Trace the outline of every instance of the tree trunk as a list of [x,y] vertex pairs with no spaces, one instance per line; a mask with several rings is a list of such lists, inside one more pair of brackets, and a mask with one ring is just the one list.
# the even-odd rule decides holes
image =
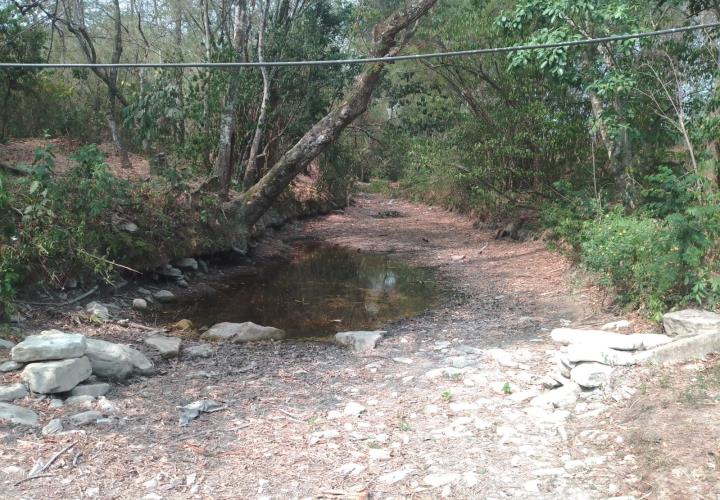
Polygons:
[[[108,97],[109,95],[109,111],[107,117],[113,141],[114,142],[121,160],[121,165],[124,169],[132,167],[127,150],[124,144],[118,127],[115,118],[115,113],[116,103],[118,96],[117,86],[118,72],[118,68],[113,68],[109,70]],[[115,31],[114,46],[111,63],[115,64],[119,63],[123,51],[122,40],[122,30],[121,13],[119,4],[119,0],[113,0],[114,14],[114,25]]]
[[[257,222],[295,177],[314,159],[339,137],[342,131],[359,116],[366,111],[373,92],[380,81],[386,63],[376,63],[371,65],[358,77],[354,86],[340,106],[330,112],[318,122],[290,149],[280,157],[263,178],[229,207],[231,220],[241,228],[248,228]],[[382,57],[396,55],[412,31],[411,27],[431,9],[437,0],[415,0],[408,3],[374,28],[373,46],[369,57]],[[402,31],[406,35],[398,41]]]

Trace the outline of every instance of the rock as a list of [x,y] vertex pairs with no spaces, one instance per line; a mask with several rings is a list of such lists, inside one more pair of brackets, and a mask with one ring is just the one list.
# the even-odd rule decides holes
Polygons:
[[38,415],[32,410],[6,403],[0,403],[0,421],[9,421],[10,423],[31,426],[38,426]]
[[72,397],[73,396],[86,396],[99,397],[105,395],[110,389],[110,385],[107,383],[93,383],[91,384],[81,384],[72,389],[70,393]]
[[207,262],[201,259],[198,260],[198,265],[199,271],[206,274],[209,273],[209,266]]
[[92,372],[90,361],[84,356],[79,358],[75,358],[56,361],[33,363],[27,365],[22,372],[22,380],[26,382],[32,392],[45,394],[63,392],[69,391],[77,385],[91,376]]
[[346,406],[343,412],[344,416],[353,416],[357,417],[362,413],[366,411],[366,408],[360,404],[356,402],[350,401]]
[[163,358],[169,358],[176,357],[179,355],[181,344],[181,339],[176,337],[170,337],[157,334],[145,338],[144,343],[149,346],[157,350]]
[[566,357],[569,361],[574,363],[587,362],[596,362],[611,366],[630,366],[638,363],[638,359],[632,354],[628,352],[619,351],[597,345],[583,344],[570,344]]
[[183,279],[179,279],[176,281],[176,285],[181,288],[188,288],[189,286],[189,284],[187,280]]
[[345,476],[356,476],[364,471],[366,467],[360,464],[354,463],[347,463],[338,468],[337,471],[340,475]]
[[0,349],[11,349],[16,345],[14,342],[4,339],[0,338]]
[[77,406],[82,407],[91,408],[94,402],[94,397],[89,395],[78,395],[72,396],[67,398],[63,403],[67,406]]
[[108,308],[104,305],[94,301],[86,304],[85,310],[90,316],[91,320],[98,323],[104,323],[110,320],[110,314]]
[[663,317],[663,325],[666,333],[673,337],[686,337],[711,333],[720,333],[720,314],[708,311],[689,309],[667,313]]
[[104,416],[98,411],[91,410],[72,415],[69,418],[70,423],[76,426],[81,426],[96,423],[98,419],[100,419]]
[[428,486],[434,488],[441,487],[446,485],[451,484],[457,481],[461,478],[461,475],[456,473],[437,473],[428,475],[423,479],[423,483]]
[[102,395],[98,400],[97,404],[98,408],[107,414],[116,412],[117,408],[112,402]]
[[57,360],[72,358],[78,358],[84,355],[86,351],[86,341],[84,336],[77,334],[64,333],[56,330],[44,331],[39,335],[29,336],[12,348],[11,355],[13,361],[25,363],[34,361]]
[[157,302],[162,303],[171,303],[176,301],[175,295],[171,292],[167,290],[160,290],[152,294],[152,296]]
[[563,345],[578,344],[584,344],[594,346],[599,346],[623,351],[636,350],[646,350],[671,342],[673,339],[666,335],[656,334],[631,334],[627,335],[618,333],[599,330],[583,330],[568,328],[558,328],[551,331],[551,336],[554,341]]
[[618,321],[610,322],[605,324],[600,327],[601,330],[608,331],[616,331],[629,328],[631,326],[631,322],[627,320],[620,320]]
[[181,270],[170,265],[166,265],[158,269],[157,273],[161,276],[168,278],[175,279],[179,279],[183,277],[183,274]]
[[64,403],[62,399],[58,397],[54,397],[56,398],[51,398],[50,401],[49,408],[54,409],[58,409],[63,407]]
[[567,385],[565,385],[542,394],[536,397],[531,401],[531,405],[538,407],[551,408],[565,408],[571,406],[576,402],[581,390],[580,386],[576,383],[572,382]]
[[229,341],[235,343],[265,340],[278,340],[285,337],[285,331],[272,327],[261,326],[251,322],[238,323],[223,322],[214,325],[201,336],[201,338],[211,340]]
[[335,335],[335,341],[342,346],[348,347],[355,352],[360,353],[367,352],[375,348],[377,343],[387,331],[379,331],[352,331],[340,332]]
[[42,428],[41,432],[43,436],[47,436],[56,434],[63,431],[63,427],[61,419],[56,418],[51,420]]
[[172,325],[172,329],[175,330],[188,331],[193,330],[194,326],[192,322],[190,320],[186,319],[181,319]]
[[28,395],[28,391],[25,385],[20,383],[13,384],[4,386],[0,386],[0,401],[12,401],[23,398]]
[[185,258],[178,260],[175,264],[178,268],[183,269],[191,270],[193,271],[197,271],[199,267],[198,261],[193,258]]
[[518,363],[511,354],[504,350],[500,349],[490,349],[485,352],[499,364],[504,367],[514,368],[518,367]]
[[133,309],[140,311],[144,311],[148,309],[148,305],[146,300],[141,298],[137,298],[133,300],[132,305]]
[[0,372],[5,373],[13,371],[16,371],[20,369],[25,365],[11,360],[10,361],[6,361],[2,363],[0,363]]
[[642,353],[638,353],[640,358],[643,363],[680,363],[692,360],[702,359],[708,354],[716,352],[720,352],[720,332],[716,333],[711,333],[701,334],[694,336],[681,338],[673,342]]
[[403,480],[407,478],[407,476],[413,472],[413,468],[409,466],[405,466],[398,470],[384,474],[378,477],[378,481],[385,484],[393,484]]
[[613,370],[610,366],[598,363],[581,363],[571,370],[571,379],[580,386],[586,388],[595,388],[605,384],[608,380]]
[[87,339],[87,356],[92,366],[92,373],[100,377],[118,379],[126,378],[134,373],[147,374],[152,373],[153,369],[152,363],[140,352],[125,345],[118,344],[96,339]]
[[213,355],[213,351],[212,347],[208,344],[198,344],[200,345],[191,346],[183,348],[182,352],[184,357],[191,358],[208,358]]
[[544,388],[549,389],[553,389],[563,385],[562,383],[552,376],[548,375],[545,375],[540,381],[541,384]]
[[122,230],[132,234],[137,232],[139,230],[138,226],[134,223],[130,221],[120,224],[118,227]]

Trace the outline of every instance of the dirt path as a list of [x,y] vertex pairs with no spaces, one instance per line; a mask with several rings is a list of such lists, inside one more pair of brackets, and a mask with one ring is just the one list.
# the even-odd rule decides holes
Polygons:
[[[489,232],[474,230],[469,219],[425,206],[363,194],[348,211],[296,224],[279,233],[287,239],[310,236],[353,248],[386,252],[435,269],[439,279],[457,291],[437,310],[387,326],[388,333],[372,354],[360,357],[331,344],[289,342],[215,346],[215,356],[203,361],[157,361],[160,374],[114,386],[108,398],[115,407],[109,425],[82,428],[47,438],[37,432],[0,426],[0,496],[4,498],[415,498],[605,498],[624,495],[644,496],[648,490],[646,464],[627,449],[621,419],[639,390],[620,373],[616,384],[604,392],[585,394],[567,410],[552,410],[534,406],[529,401],[544,390],[540,380],[554,361],[548,329],[567,324],[591,326],[613,319],[600,312],[598,294],[575,283],[568,263],[538,242],[514,243],[494,240]],[[203,416],[186,427],[179,427],[177,407],[203,397],[225,402],[227,410]],[[87,334],[140,345],[144,332],[115,326],[97,329],[79,326]],[[76,446],[57,460],[45,477],[12,486],[40,458],[46,459],[73,442]],[[28,402],[46,420],[74,411],[68,408],[51,409],[49,399]],[[77,326],[62,318],[43,326],[78,331]],[[401,217],[376,218],[372,215],[393,210]],[[710,493],[712,487],[701,481],[700,493]],[[661,491],[672,498],[676,483]],[[12,382],[14,375],[3,375],[0,382]],[[259,254],[273,245],[258,247]]]

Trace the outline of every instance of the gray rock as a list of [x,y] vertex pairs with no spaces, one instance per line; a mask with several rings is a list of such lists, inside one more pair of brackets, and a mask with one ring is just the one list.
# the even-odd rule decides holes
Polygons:
[[26,382],[32,392],[45,394],[63,392],[69,391],[77,385],[91,376],[92,372],[91,365],[87,357],[84,356],[79,358],[75,358],[56,361],[33,363],[27,365],[22,372],[22,380]]
[[56,418],[51,420],[42,428],[41,432],[43,436],[47,436],[56,434],[63,431],[63,427],[61,419]]
[[662,363],[680,363],[692,360],[702,359],[710,353],[720,352],[720,333],[707,333],[689,337],[681,338],[669,344],[663,345],[647,352],[639,353],[642,362],[647,364]]
[[605,364],[611,366],[628,366],[637,364],[638,360],[634,355],[628,352],[619,351],[604,347],[595,345],[583,344],[571,344],[568,348],[566,356],[569,361],[574,363],[587,362],[595,362]]
[[358,353],[366,352],[374,349],[377,343],[387,331],[377,330],[379,331],[354,331],[340,332],[335,335],[336,342],[341,345],[349,348]]
[[668,313],[663,316],[663,325],[667,334],[673,337],[686,337],[711,333],[720,333],[720,314],[712,312],[692,309],[672,312]]
[[198,344],[200,345],[191,346],[183,348],[182,352],[183,356],[191,359],[194,358],[208,358],[213,355],[213,351],[212,347],[208,344]]
[[110,314],[108,308],[104,305],[100,303],[94,301],[86,304],[85,310],[90,316],[91,320],[98,323],[104,323],[110,320]]
[[555,408],[565,408],[571,406],[576,402],[581,390],[580,386],[576,383],[571,382],[556,389],[551,390],[536,397],[531,401],[531,405],[538,407]]
[[175,279],[182,278],[183,274],[181,270],[174,267],[170,265],[166,265],[158,269],[157,273],[163,277]]
[[114,403],[113,403],[105,397],[101,396],[98,400],[97,404],[100,409],[107,414],[112,413],[116,413],[117,409]]
[[122,230],[132,234],[137,232],[139,230],[138,226],[134,223],[130,221],[120,224],[118,227]]
[[461,479],[461,475],[456,473],[437,473],[428,475],[423,479],[423,483],[427,486],[434,488],[444,486],[458,481]]
[[169,358],[176,357],[179,355],[181,344],[181,339],[176,337],[170,337],[157,334],[145,338],[144,343],[158,351],[163,358]]
[[10,385],[0,386],[0,401],[12,401],[23,398],[28,395],[28,391],[25,385],[20,383],[16,383]]
[[134,373],[147,374],[151,373],[153,369],[152,363],[140,352],[125,345],[118,344],[96,339],[87,339],[87,356],[92,366],[92,370],[93,374],[104,378],[119,379],[123,379],[128,377]]
[[39,335],[29,336],[11,349],[11,356],[13,361],[25,363],[34,361],[57,360],[72,358],[78,358],[84,355],[86,351],[86,343],[84,335],[65,333],[56,330],[44,331]]
[[4,339],[0,338],[0,349],[11,349],[16,345],[14,342]]
[[510,368],[514,368],[518,367],[518,362],[514,358],[512,354],[502,349],[496,349],[487,349],[486,353],[501,366]]
[[209,267],[206,261],[202,260],[198,260],[198,266],[200,271],[206,274],[209,272]]
[[5,373],[13,371],[16,371],[22,368],[24,365],[23,363],[19,363],[15,361],[9,360],[11,361],[6,361],[2,363],[0,363],[0,372]]
[[558,328],[551,331],[551,336],[554,341],[563,345],[580,344],[602,347],[625,351],[650,349],[663,344],[669,343],[673,340],[666,335],[656,334],[623,334],[600,330],[583,330],[568,328]]
[[65,405],[64,404],[63,400],[58,397],[54,397],[56,398],[51,398],[49,406],[52,409],[57,409],[61,408]]
[[176,281],[176,285],[181,288],[187,288],[189,287],[189,283],[184,279],[179,279]]
[[69,421],[76,426],[81,426],[96,423],[98,419],[100,419],[104,416],[98,411],[91,410],[76,414],[69,417]]
[[197,260],[193,258],[185,258],[178,260],[175,264],[178,268],[183,269],[195,271],[199,270],[198,269],[199,265]]
[[137,298],[133,300],[132,305],[133,309],[141,311],[143,311],[147,310],[148,306],[147,301],[141,298]]
[[627,329],[631,326],[631,322],[627,320],[619,320],[607,323],[606,323],[600,327],[601,330],[608,331],[616,331],[620,330]]
[[72,397],[73,396],[84,396],[99,397],[105,395],[110,389],[110,385],[107,383],[92,383],[90,384],[81,384],[72,389],[70,393]]
[[598,363],[581,363],[571,370],[571,380],[585,388],[594,388],[599,387],[607,383],[613,370],[612,367]]
[[38,416],[34,411],[18,406],[7,403],[0,403],[0,421],[9,421],[10,423],[31,426],[38,426]]
[[78,395],[68,397],[64,402],[65,406],[75,407],[79,407],[92,408],[94,401],[94,397],[89,395]]
[[285,337],[285,331],[272,327],[261,326],[251,322],[235,323],[224,322],[214,325],[201,336],[202,339],[213,340],[229,341],[236,343],[264,340],[278,340]]
[[176,301],[175,295],[171,292],[167,290],[160,290],[152,294],[153,298],[160,303],[171,303]]

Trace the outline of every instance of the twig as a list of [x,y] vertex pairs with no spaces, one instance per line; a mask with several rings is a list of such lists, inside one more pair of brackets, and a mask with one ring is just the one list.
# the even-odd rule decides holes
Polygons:
[[70,305],[82,300],[90,295],[98,291],[98,286],[96,285],[91,288],[91,289],[76,297],[70,300],[64,302],[54,303],[42,302],[38,302],[16,301],[19,303],[30,305],[34,305],[39,306],[43,305],[48,306],[61,306]]
[[69,445],[56,453],[49,459],[47,463],[40,468],[37,472],[15,483],[15,487],[23,482],[31,480],[39,477],[50,476],[50,474],[43,475],[42,473],[48,469],[61,455],[75,446],[77,442],[74,442]]
[[295,421],[299,423],[308,423],[296,416],[287,411],[280,408],[277,408],[277,410],[285,415],[291,420]]
[[113,261],[108,260],[89,253],[83,249],[79,249],[78,251],[89,257],[111,265],[134,272],[134,273],[142,275],[143,273],[130,267],[119,264]]
[[13,486],[17,486],[27,481],[34,480],[34,479],[50,477],[54,477],[54,474],[37,474],[39,475],[35,475],[27,477],[18,481]]

